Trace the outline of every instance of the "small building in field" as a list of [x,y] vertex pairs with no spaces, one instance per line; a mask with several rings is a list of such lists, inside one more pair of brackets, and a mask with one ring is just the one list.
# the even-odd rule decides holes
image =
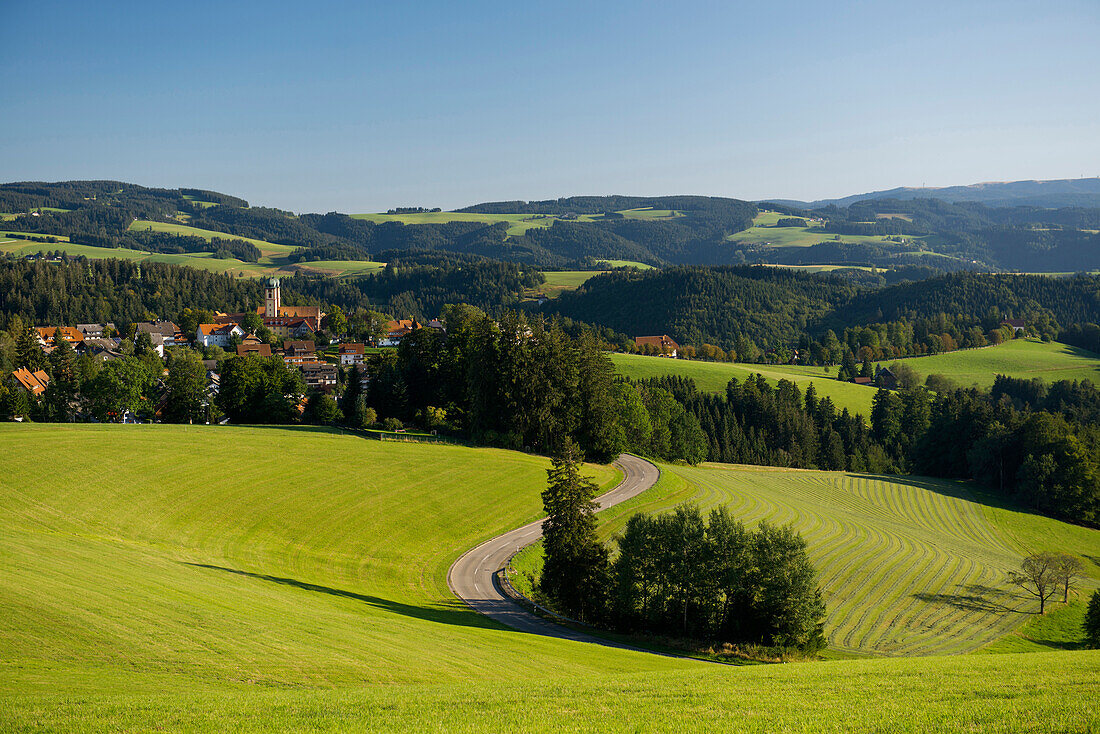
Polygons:
[[853,383],[861,385],[872,385],[873,381],[872,377],[866,377],[858,376],[853,379]]
[[1026,325],[1024,319],[1003,319],[1000,325],[1003,326],[1010,326],[1013,330],[1014,334],[1018,334],[1026,330]]
[[898,385],[898,381],[897,377],[893,371],[886,367],[882,367],[876,372],[875,385],[881,388],[891,390],[897,389]]
[[36,397],[42,395],[45,391],[49,382],[49,377],[46,372],[39,370],[32,373],[27,367],[15,369],[12,374],[15,379],[17,386],[27,393]]
[[365,357],[365,345],[360,343],[347,343],[339,345],[338,352],[341,366],[358,365],[362,365]]
[[199,324],[196,330],[196,344],[205,347],[212,346],[227,347],[233,337],[242,337],[246,334],[237,323],[228,323],[226,324]]
[[635,345],[640,352],[648,354],[655,354],[674,358],[678,356],[678,352],[680,347],[672,338],[667,335],[661,335],[659,336],[643,336],[635,338]]

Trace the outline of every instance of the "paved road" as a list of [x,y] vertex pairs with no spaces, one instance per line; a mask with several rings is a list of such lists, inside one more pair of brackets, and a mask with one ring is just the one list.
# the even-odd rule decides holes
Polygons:
[[[538,540],[542,536],[542,519],[484,542],[466,553],[453,564],[448,573],[448,585],[454,593],[476,611],[520,631],[572,640],[596,643],[616,647],[628,647],[552,623],[527,610],[507,597],[498,587],[494,576],[518,550]],[[634,497],[652,486],[659,477],[659,470],[651,463],[634,455],[623,454],[616,463],[625,473],[621,483],[597,499],[600,511]]]

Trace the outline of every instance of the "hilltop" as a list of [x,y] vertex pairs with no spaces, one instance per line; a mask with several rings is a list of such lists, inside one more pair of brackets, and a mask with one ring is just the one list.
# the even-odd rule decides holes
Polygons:
[[810,202],[785,199],[772,201],[809,209],[816,209],[828,206],[844,207],[857,202],[872,199],[899,199],[933,198],[949,202],[977,202],[991,207],[1022,206],[1060,207],[1075,206],[1093,207],[1100,206],[1100,177],[1091,178],[1044,180],[1030,180],[1007,182],[985,182],[959,186],[935,187],[899,187],[830,199],[821,199]]
[[369,262],[385,262],[387,253],[443,252],[527,264],[545,269],[597,269],[605,261],[630,261],[652,266],[762,264],[853,270],[885,269],[904,279],[960,270],[1012,270],[1068,272],[1099,269],[1100,208],[1023,206],[996,208],[965,200],[958,203],[903,196],[866,198],[809,209],[776,203],[757,204],[733,198],[698,196],[576,196],[550,200],[487,202],[448,212],[412,207],[384,214],[301,213],[254,205],[238,197],[199,189],[157,189],[110,181],[0,184],[0,215],[6,226],[7,251],[27,252],[27,242],[41,241],[62,250],[79,246],[83,255],[107,257],[112,250],[130,257],[190,255],[192,265],[249,276],[300,271],[326,275],[358,275],[370,270]]

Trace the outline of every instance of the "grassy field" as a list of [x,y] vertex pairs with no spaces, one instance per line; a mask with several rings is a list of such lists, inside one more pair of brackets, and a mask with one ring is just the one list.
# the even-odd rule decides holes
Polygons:
[[145,220],[135,220],[129,227],[130,231],[147,230],[200,237],[209,241],[215,238],[244,240],[256,246],[265,257],[285,256],[296,250],[296,246],[279,244],[251,238],[238,236],[220,232],[198,228],[176,223],[170,223]]
[[[1033,339],[1016,339],[994,347],[956,351],[940,355],[899,360],[912,366],[922,379],[929,374],[943,374],[964,386],[976,385],[989,388],[998,373],[1023,378],[1037,378],[1047,381],[1086,379],[1100,385],[1100,356],[1057,342],[1044,343]],[[723,392],[730,378],[743,379],[753,373],[762,374],[773,384],[780,379],[792,380],[803,390],[812,382],[819,396],[829,395],[840,410],[845,407],[868,416],[875,389],[835,380],[836,368],[783,365],[705,362],[615,353],[611,357],[619,372],[633,379],[638,379],[671,374],[693,378],[701,391]],[[887,360],[877,364],[886,366],[896,360]]]
[[461,606],[446,590],[445,570],[468,546],[538,515],[546,460],[509,452],[446,446],[381,443],[329,432],[278,428],[0,425],[0,493],[5,511],[0,517],[0,605],[0,729],[7,731],[185,730],[190,731],[607,731],[612,730],[883,731],[1002,730],[1056,731],[1100,726],[1100,651],[948,658],[855,660],[773,666],[727,667],[535,637],[499,627]]
[[[954,654],[976,651],[992,644],[992,652],[1031,651],[1071,646],[1069,638],[1078,639],[1084,605],[1080,601],[1040,620],[1034,601],[1007,582],[1007,575],[1030,550],[1070,551],[1087,558],[1100,558],[1100,531],[1085,529],[1008,508],[984,504],[961,483],[913,477],[882,477],[830,472],[707,464],[699,467],[662,466],[662,482],[647,494],[601,515],[600,534],[606,542],[621,530],[627,518],[637,512],[658,513],[690,500],[705,509],[723,504],[749,525],[763,519],[794,526],[807,539],[828,607],[826,630],[832,652],[896,656]],[[538,575],[540,549],[535,547],[520,554],[514,565],[518,572]],[[1095,588],[1100,577],[1100,562],[1089,562],[1087,588]]]
[[956,351],[934,356],[910,358],[903,360],[923,377],[929,374],[942,374],[965,386],[975,385],[986,387],[992,386],[996,373],[1023,378],[1038,378],[1047,382],[1086,379],[1100,385],[1100,356],[1081,349],[1056,342],[1045,343],[1034,339],[1015,339],[994,347]]
[[[354,218],[367,220],[377,223],[394,221],[406,224],[436,224],[459,221],[483,222],[487,224],[505,222],[509,225],[506,233],[510,236],[524,235],[528,229],[548,227],[561,218],[553,215],[521,214],[512,213],[494,214],[459,212],[425,212],[423,213],[397,214],[367,213],[350,215]],[[683,215],[679,212],[646,208],[619,211],[625,218],[642,219],[666,219]],[[580,215],[571,221],[589,222],[598,220],[601,215]]]
[[[7,237],[0,231],[0,251],[24,255],[57,250],[94,259],[114,258],[185,265],[219,273],[251,277],[261,277],[291,273],[299,270],[309,273],[333,276],[357,276],[371,273],[384,268],[386,263],[360,260],[350,261],[318,261],[293,264],[286,257],[295,247],[244,238],[259,248],[262,254],[257,263],[245,262],[234,258],[226,259],[214,258],[212,252],[168,254],[121,248],[105,248],[69,243],[66,237],[58,236],[59,243],[43,243]],[[233,238],[232,235],[175,224],[138,220],[130,229],[150,228],[155,230],[202,237],[208,241],[216,237]]]
[[853,412],[869,415],[871,403],[875,393],[875,388],[835,380],[835,367],[830,377],[823,368],[810,368],[780,365],[713,362],[673,359],[652,356],[612,353],[610,357],[620,373],[632,379],[643,379],[671,374],[694,379],[698,388],[706,392],[724,393],[726,386],[731,378],[743,380],[752,374],[762,374],[773,386],[780,378],[795,382],[803,392],[812,382],[819,397],[830,396],[838,410],[846,408]]
[[[833,241],[838,236],[826,232],[822,226],[792,227],[776,227],[776,221],[787,216],[772,212],[762,212],[753,220],[753,226],[745,230],[728,235],[726,239],[732,242],[777,247],[808,247],[827,241]],[[896,246],[897,243],[889,242],[882,236],[841,235],[838,241],[850,244],[871,244]],[[921,238],[911,237],[906,239],[917,241]]]

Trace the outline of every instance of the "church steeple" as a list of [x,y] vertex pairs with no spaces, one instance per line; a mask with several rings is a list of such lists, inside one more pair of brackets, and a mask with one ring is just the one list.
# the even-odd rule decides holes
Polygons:
[[270,318],[275,318],[279,316],[281,303],[280,296],[280,286],[278,278],[270,278],[267,282],[265,289],[265,317]]

